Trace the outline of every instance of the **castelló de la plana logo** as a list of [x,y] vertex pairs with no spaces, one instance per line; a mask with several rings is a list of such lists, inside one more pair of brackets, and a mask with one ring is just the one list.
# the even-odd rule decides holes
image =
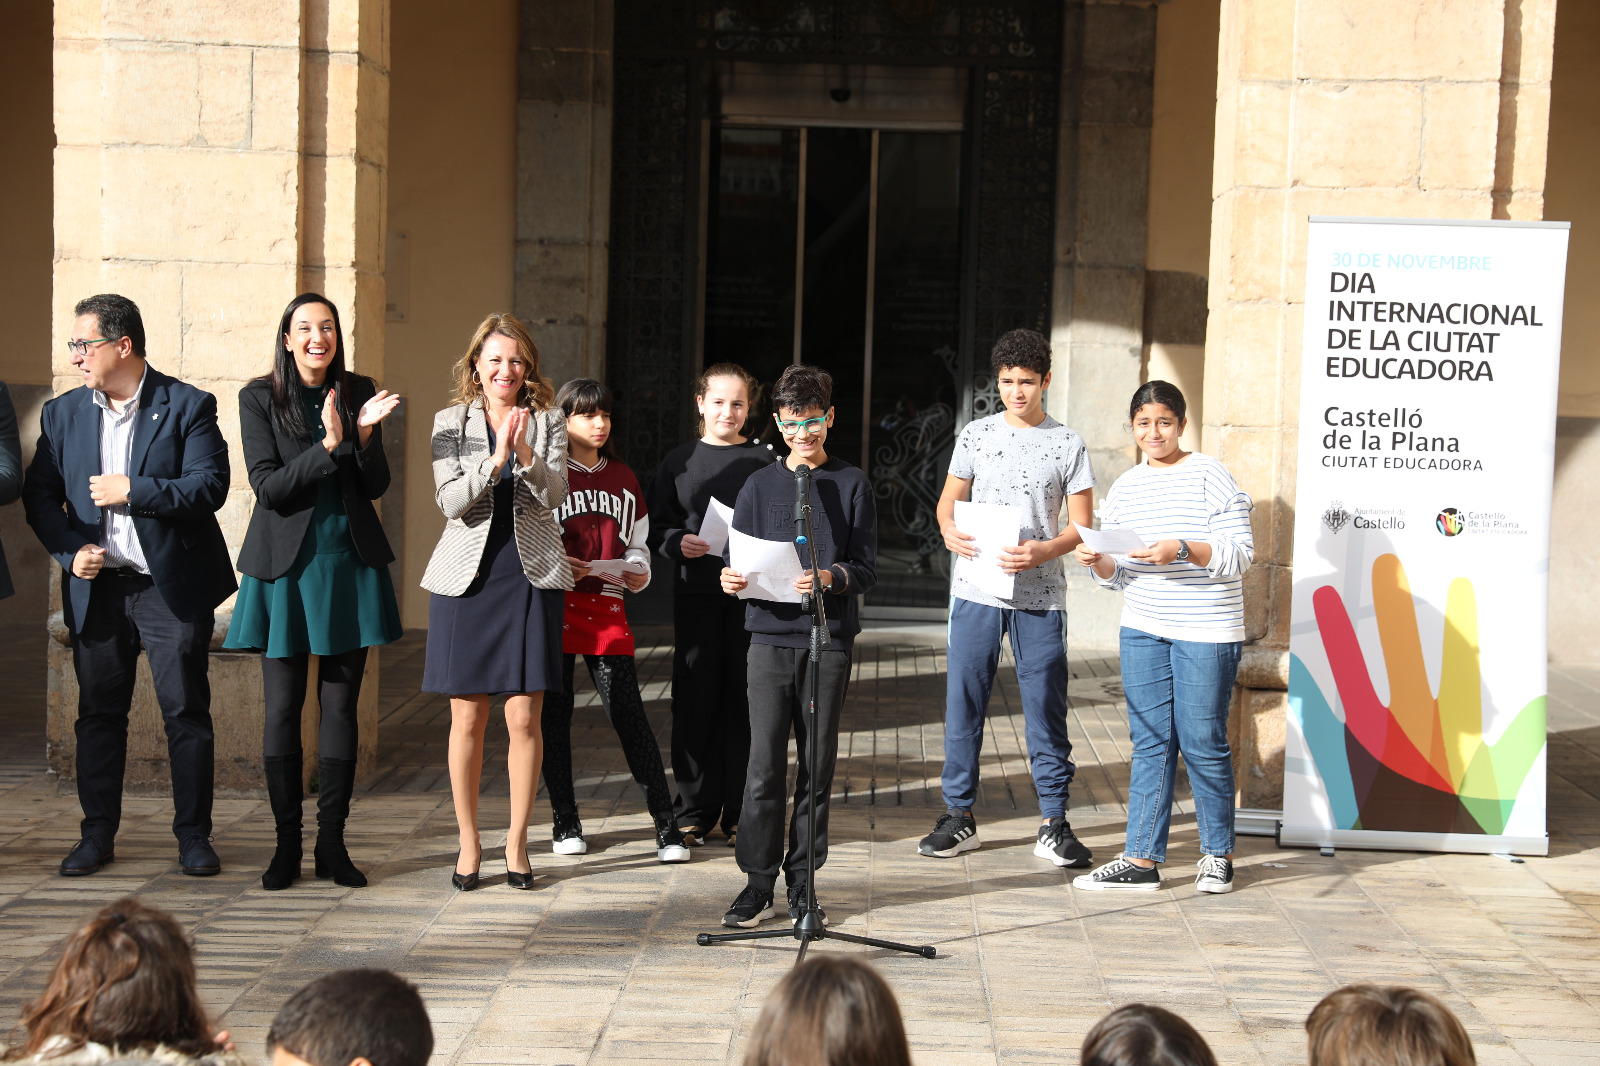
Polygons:
[[1338,533],[1351,519],[1351,514],[1344,507],[1341,501],[1334,500],[1331,504],[1321,517],[1332,533]]

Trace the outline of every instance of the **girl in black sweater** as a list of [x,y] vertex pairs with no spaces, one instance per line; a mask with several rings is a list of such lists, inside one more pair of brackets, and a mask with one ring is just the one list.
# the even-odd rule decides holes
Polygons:
[[698,846],[719,823],[730,845],[734,842],[746,772],[750,739],[745,667],[749,641],[742,603],[720,592],[721,555],[698,536],[713,497],[731,509],[748,476],[775,461],[770,448],[743,435],[757,384],[742,367],[724,362],[706,370],[696,384],[695,401],[701,420],[702,437],[674,449],[663,461],[647,493],[650,523],[648,547],[673,565],[675,639],[672,691],[672,762],[678,790],[674,805],[677,823],[690,846]]

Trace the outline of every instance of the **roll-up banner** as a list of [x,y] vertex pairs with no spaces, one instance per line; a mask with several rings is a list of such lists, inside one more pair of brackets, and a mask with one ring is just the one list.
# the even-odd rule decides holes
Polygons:
[[1548,562],[1558,375],[1568,224],[1312,217],[1307,247],[1283,826],[1285,844],[1544,855],[1549,847],[1545,825]]

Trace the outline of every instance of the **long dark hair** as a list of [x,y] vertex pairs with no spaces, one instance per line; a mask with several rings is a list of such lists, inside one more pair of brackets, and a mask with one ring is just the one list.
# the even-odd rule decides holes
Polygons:
[[[614,407],[613,391],[601,381],[585,378],[576,378],[564,383],[555,395],[554,403],[562,409],[565,418],[599,412],[611,415]],[[618,462],[622,461],[615,447],[615,425],[613,431],[597,451],[600,456]]]
[[192,945],[181,926],[168,914],[129,896],[104,908],[70,937],[43,993],[25,1009],[5,1058],[16,1059],[36,1054],[55,1037],[66,1042],[52,1053],[67,1053],[92,1042],[123,1051],[164,1045],[192,1056],[215,1050],[210,1023],[198,994]]
[[301,381],[297,364],[285,340],[295,311],[308,304],[318,303],[328,307],[333,317],[336,339],[336,351],[328,367],[327,381],[336,388],[336,406],[344,424],[346,438],[354,424],[354,417],[349,406],[348,384],[351,376],[346,369],[346,353],[338,309],[331,300],[318,293],[306,292],[295,297],[284,310],[275,338],[273,369],[255,380],[269,383],[272,389],[274,422],[285,434],[297,438],[309,438],[312,433],[299,392]]

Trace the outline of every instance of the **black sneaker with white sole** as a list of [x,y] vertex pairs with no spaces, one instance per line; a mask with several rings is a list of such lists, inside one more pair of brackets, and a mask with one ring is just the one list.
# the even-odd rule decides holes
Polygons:
[[690,861],[690,851],[685,841],[684,834],[676,828],[670,817],[656,819],[655,823],[657,856],[660,863],[681,863]]
[[1204,855],[1197,863],[1199,870],[1195,882],[1195,888],[1197,892],[1217,894],[1231,892],[1234,886],[1233,865],[1230,859],[1222,856]]
[[1090,865],[1093,856],[1090,850],[1077,839],[1069,823],[1062,817],[1056,817],[1039,827],[1037,841],[1034,851],[1034,855],[1048,860],[1058,867],[1082,868]]
[[754,928],[762,921],[775,917],[772,892],[747,885],[740,893],[724,916],[723,923],[726,927],[741,928]]
[[975,820],[970,812],[950,810],[939,818],[932,832],[920,841],[918,848],[920,855],[947,858],[978,848],[981,842],[978,836]]
[[1075,888],[1096,891],[1154,891],[1160,889],[1161,879],[1158,867],[1143,868],[1124,858],[1119,857],[1091,872],[1077,877],[1072,882]]
[[[792,923],[797,923],[801,918],[805,904],[806,888],[804,882],[788,886],[788,916]],[[828,924],[826,914],[819,904],[817,908],[818,914],[824,927]]]
[[584,854],[587,850],[587,844],[583,836],[583,829],[576,811],[554,811],[552,834],[552,850],[555,854],[572,855]]

